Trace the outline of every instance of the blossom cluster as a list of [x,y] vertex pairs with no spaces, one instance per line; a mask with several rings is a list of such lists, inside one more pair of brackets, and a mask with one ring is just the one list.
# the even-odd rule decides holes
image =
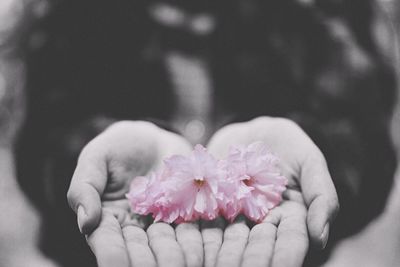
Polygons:
[[282,193],[286,189],[287,179],[280,172],[278,166],[279,159],[268,150],[262,141],[245,146],[232,146],[226,159],[217,160],[202,145],[196,145],[190,156],[175,155],[165,159],[163,168],[157,172],[153,172],[146,176],[139,176],[134,178],[127,196],[133,212],[142,215],[152,214],[155,221],[174,222],[179,223],[201,219],[212,220],[221,215],[232,222],[238,214],[243,214],[251,220],[257,222],[262,221],[271,209],[278,205],[282,199]]

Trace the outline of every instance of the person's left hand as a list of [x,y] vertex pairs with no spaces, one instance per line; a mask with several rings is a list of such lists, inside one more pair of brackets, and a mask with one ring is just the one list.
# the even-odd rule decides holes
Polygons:
[[326,162],[321,152],[306,134],[294,123],[289,120],[266,117],[261,117],[248,122],[229,125],[218,131],[211,140],[208,146],[209,152],[216,156],[221,158],[226,155],[230,145],[247,144],[257,141],[263,141],[273,153],[281,159],[280,166],[282,173],[289,179],[288,188],[284,194],[284,199],[282,203],[268,214],[264,222],[256,225],[250,229],[243,219],[227,226],[224,233],[220,227],[203,227],[202,231],[204,243],[205,259],[205,266],[256,266],[291,267],[302,266],[309,244],[308,235],[316,246],[324,248],[327,243],[330,223],[334,218],[338,210],[339,204],[335,189],[328,170]]

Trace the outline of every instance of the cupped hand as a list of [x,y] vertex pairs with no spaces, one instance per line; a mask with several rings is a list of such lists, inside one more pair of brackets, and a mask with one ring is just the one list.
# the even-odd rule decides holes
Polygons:
[[212,251],[217,266],[266,266],[281,267],[301,266],[308,249],[309,237],[314,245],[321,248],[325,247],[329,233],[329,226],[338,211],[339,205],[336,191],[329,173],[326,162],[322,153],[307,135],[295,123],[286,119],[266,117],[261,117],[248,122],[232,124],[224,127],[216,133],[210,141],[208,148],[211,153],[220,158],[226,156],[231,145],[248,144],[257,141],[262,141],[268,146],[270,150],[280,158],[280,167],[283,174],[289,179],[288,188],[284,194],[284,199],[282,203],[268,214],[264,222],[256,225],[250,229],[244,220],[240,220],[226,227],[223,235],[215,236],[213,242],[220,245],[216,252]]
[[94,139],[84,148],[79,158],[68,193],[68,200],[72,209],[77,213],[78,226],[81,232],[86,235],[88,243],[96,257],[99,266],[117,266],[121,267],[136,266],[201,266],[202,262],[203,250],[201,236],[196,224],[182,224],[175,228],[165,223],[154,223],[149,226],[150,222],[148,218],[136,215],[130,213],[128,202],[125,196],[129,189],[130,183],[133,178],[140,175],[144,175],[160,166],[164,158],[173,154],[186,154],[191,151],[191,147],[184,139],[177,135],[166,131],[148,122],[136,121],[117,122]]

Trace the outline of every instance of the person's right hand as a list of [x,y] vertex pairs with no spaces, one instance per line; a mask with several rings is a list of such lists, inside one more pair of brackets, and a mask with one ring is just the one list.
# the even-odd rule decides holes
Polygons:
[[191,150],[190,144],[178,135],[168,132],[148,122],[133,121],[115,123],[88,144],[81,153],[68,193],[68,200],[71,207],[77,214],[78,225],[81,232],[87,236],[88,243],[96,257],[99,266],[116,266],[120,267],[137,266],[181,266],[202,264],[202,260],[192,256],[199,254],[202,258],[202,245],[200,232],[195,224],[181,224],[174,230],[170,225],[163,223],[156,223],[149,226],[146,233],[144,229],[148,226],[145,217],[130,214],[128,202],[125,196],[129,189],[130,183],[134,177],[146,174],[159,166],[164,158],[173,154],[188,154]]

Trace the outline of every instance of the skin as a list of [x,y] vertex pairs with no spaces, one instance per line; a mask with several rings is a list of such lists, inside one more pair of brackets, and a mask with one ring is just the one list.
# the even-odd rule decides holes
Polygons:
[[[289,181],[288,188],[284,195],[284,199],[280,206],[272,210],[264,222],[250,229],[245,223],[240,222],[241,226],[235,231],[241,231],[242,237],[230,238],[231,232],[229,227],[224,231],[223,242],[217,258],[217,266],[301,266],[308,249],[309,237],[312,244],[320,248],[324,248],[328,240],[330,222],[333,220],[339,208],[338,198],[323,155],[309,137],[293,122],[286,119],[266,117],[260,117],[247,122],[229,125],[218,131],[210,141],[208,147],[210,152],[218,157],[226,156],[230,145],[237,144],[247,144],[257,141],[263,141],[280,159],[280,168]],[[230,250],[240,251],[241,257],[231,257]],[[248,239],[244,238],[248,234]]]
[[[2,203],[10,200],[5,193],[10,193],[14,198],[11,202],[18,203],[9,214],[11,216],[3,216],[1,222],[5,226],[0,228],[3,232],[8,234],[0,234],[5,239],[0,242],[3,246],[12,244],[15,239],[16,244],[26,244],[27,249],[21,249],[19,255],[13,255],[3,248],[0,258],[2,263],[8,262],[7,266],[49,266],[53,264],[49,261],[35,248],[38,237],[39,220],[37,214],[27,202],[25,198],[15,182],[16,180],[14,172],[14,155],[13,148],[8,146],[15,141],[9,139],[9,137],[14,137],[15,133],[11,132],[6,135],[2,133],[1,163],[3,163],[2,170],[4,186],[4,192],[0,196],[3,196],[5,201],[0,201]],[[102,251],[106,259],[108,257],[106,253],[111,254],[114,252],[106,249],[102,249],[102,242],[109,241],[108,237],[113,236],[123,237],[123,240],[116,238],[112,240],[123,245],[127,251],[136,251],[140,254],[146,255],[144,259],[149,259],[148,262],[152,263],[147,244],[148,242],[148,235],[143,229],[143,223],[138,226],[133,222],[129,221],[125,222],[127,213],[125,209],[116,205],[113,209],[113,204],[118,202],[113,200],[111,201],[111,208],[99,208],[98,202],[99,194],[89,190],[90,194],[88,200],[82,201],[82,207],[79,211],[75,206],[74,210],[78,213],[79,222],[84,233],[91,233],[88,237],[88,241],[92,248]],[[292,194],[288,194],[287,198],[281,207],[274,209],[269,216],[271,221],[267,221],[259,226],[247,229],[247,225],[243,222],[235,222],[232,226],[241,225],[239,226],[243,239],[248,234],[248,244],[244,250],[243,255],[243,265],[249,264],[247,258],[251,258],[253,251],[261,250],[261,247],[265,247],[262,255],[267,255],[269,259],[272,257],[270,253],[272,249],[265,240],[273,240],[272,236],[277,235],[279,226],[283,224],[283,214],[285,209],[287,214],[294,213],[298,213],[295,217],[299,219],[304,217],[304,208],[307,212],[306,219],[312,222],[307,229],[310,233],[311,240],[318,244],[323,245],[327,239],[327,235],[318,237],[322,224],[318,219],[308,219],[313,217],[311,211],[315,209],[323,204],[315,205],[311,209],[311,204],[303,203],[297,200],[291,200],[296,198]],[[224,235],[225,223],[218,220],[211,222],[200,222],[200,228],[204,246],[204,261],[206,266],[212,266],[223,252],[219,253]],[[193,242],[193,251],[200,251],[199,246],[199,237],[196,225],[190,225],[186,228],[182,227],[175,229],[175,236],[178,243]],[[9,24],[9,29],[2,29],[2,34],[0,40],[0,45],[4,51],[13,52],[13,45],[15,36],[14,33],[19,26],[19,20],[15,19],[13,25]],[[27,229],[27,225],[18,226],[18,221],[29,221],[33,230],[25,232],[19,231],[22,229]],[[323,214],[328,213],[329,220],[323,219],[319,220],[320,221],[329,221],[333,216],[335,208],[328,208],[323,210]],[[272,222],[272,215],[278,213],[279,208],[281,211],[280,220]],[[314,1],[300,0],[296,1],[309,5],[313,5]],[[135,261],[141,258],[134,255],[127,255],[134,259],[133,264],[140,265]],[[22,1],[8,1],[13,5],[18,6]],[[9,12],[5,12],[0,15],[0,20],[4,20],[4,18]],[[7,205],[1,208],[3,214],[7,214]],[[200,252],[196,252],[199,260],[203,257]],[[227,227],[225,232],[236,232],[231,231],[232,227]],[[83,196],[74,196],[71,198],[78,198],[80,202]],[[18,13],[12,17],[22,16],[24,13]],[[304,192],[300,192],[300,195],[311,195]],[[14,117],[12,121],[19,121],[22,119],[16,119]],[[298,246],[304,248],[304,242]],[[256,239],[262,235],[266,238]],[[90,201],[97,203],[91,206]],[[325,202],[325,200],[319,200],[318,203]],[[187,245],[181,246],[188,250]],[[96,256],[103,257],[98,252]],[[261,256],[255,253],[253,257]],[[243,247],[242,243],[236,246]],[[104,206],[107,206],[106,201],[104,201]],[[298,193],[300,190],[292,190]],[[298,239],[304,239],[304,237],[298,237]],[[88,184],[87,188],[93,186]],[[255,243],[254,247],[249,245]],[[4,143],[7,147],[2,147]],[[103,177],[106,181],[108,177]],[[361,255],[367,255],[365,252]],[[14,259],[9,261],[8,258]],[[16,251],[12,249],[8,251]],[[103,262],[103,258],[99,261]],[[293,210],[289,211],[294,206]]]
[[15,154],[15,145],[20,129],[24,122],[25,108],[25,94],[24,90],[25,74],[24,58],[22,57],[19,45],[23,28],[30,23],[32,16],[28,18],[26,10],[31,10],[34,2],[27,7],[23,1],[17,0],[1,1],[0,8],[0,215],[0,265],[11,267],[27,266],[36,267],[57,267],[56,263],[43,254],[39,247],[40,241],[41,221],[40,214],[25,195],[17,181],[17,176]]
[[13,151],[5,147],[0,147],[0,171],[1,175],[0,182],[0,211],[2,215],[0,217],[0,262],[2,266],[16,267],[20,266],[45,267],[54,267],[58,266],[57,264],[45,256],[39,249],[41,219],[39,214],[22,191],[16,182],[15,163]]
[[398,168],[395,175],[394,184],[391,191],[386,208],[381,215],[372,221],[360,232],[350,237],[343,239],[334,249],[327,263],[322,266],[327,267],[365,266],[366,267],[380,266],[384,267],[397,266],[400,261],[400,256],[398,252],[400,248],[400,227],[398,227],[398,219],[400,215],[400,169]]
[[[134,122],[120,122],[113,125],[89,143],[81,153],[68,193],[68,199],[71,207],[77,214],[78,225],[82,233],[86,235],[88,243],[96,257],[99,267],[112,265],[124,267],[131,266],[201,266],[203,253],[201,235],[195,224],[183,224],[175,229],[170,225],[163,223],[150,224],[146,218],[131,215],[125,195],[128,191],[130,183],[133,177],[145,174],[159,166],[163,158],[175,154],[185,154],[190,152],[191,148],[188,142],[178,135],[165,131],[150,123],[138,121]],[[191,252],[196,249],[195,255]],[[182,241],[186,246],[181,245]]]
[[248,122],[226,126],[216,133],[208,145],[209,151],[216,156],[223,156],[231,144],[247,144],[257,140],[263,140],[281,159],[283,172],[290,181],[283,203],[272,211],[264,222],[251,228],[242,217],[228,226],[221,218],[211,222],[187,223],[181,224],[175,228],[165,223],[156,223],[149,226],[143,218],[132,219],[124,196],[127,191],[132,177],[144,174],[160,165],[162,158],[174,154],[187,154],[192,148],[183,138],[145,122],[122,122],[115,124],[88,144],[82,152],[68,192],[68,199],[72,209],[77,213],[79,229],[87,236],[88,243],[95,255],[100,267],[109,265],[126,266],[204,266],[232,266],[301,266],[308,247],[308,235],[316,245],[323,247],[327,241],[330,222],[334,217],[338,209],[338,203],[336,193],[322,154],[302,130],[290,120],[262,117]]

